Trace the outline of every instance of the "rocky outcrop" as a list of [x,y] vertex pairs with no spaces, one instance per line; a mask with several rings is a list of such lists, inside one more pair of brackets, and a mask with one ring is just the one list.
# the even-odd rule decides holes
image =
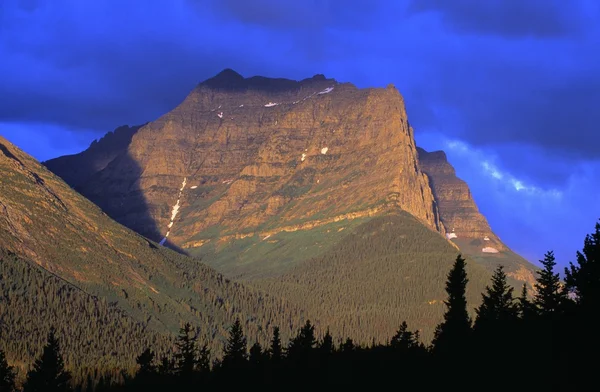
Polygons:
[[84,182],[88,181],[90,177],[102,170],[113,160],[127,150],[133,136],[141,126],[136,126],[130,127],[125,125],[115,129],[113,132],[109,132],[99,140],[92,142],[89,148],[80,154],[68,155],[49,160],[44,163],[51,171],[58,175],[70,185],[76,189]]
[[448,161],[446,155],[443,151],[428,152],[418,147],[419,166],[429,178],[439,211],[440,219],[446,230],[447,239],[457,239],[478,240],[481,244],[481,253],[497,253],[507,248],[492,231],[486,219],[479,211],[473,199],[468,184],[456,176],[455,170]]
[[[363,89],[319,75],[300,81],[257,77],[244,78],[230,69],[198,85],[179,106],[159,119],[144,126],[135,133],[128,148],[78,188],[83,193],[119,222],[157,241],[169,233],[169,244],[178,245],[193,243],[197,234],[208,230],[223,235],[268,230],[301,222],[321,220],[383,205],[391,205],[409,212],[435,231],[445,232],[439,221],[428,179],[417,165],[417,151],[402,97],[392,84],[384,89]],[[171,222],[173,207],[178,206],[176,218]],[[185,178],[187,186],[179,193]]]

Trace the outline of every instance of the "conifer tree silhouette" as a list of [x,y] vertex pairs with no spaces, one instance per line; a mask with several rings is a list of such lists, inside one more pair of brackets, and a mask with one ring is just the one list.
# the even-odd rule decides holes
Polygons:
[[417,344],[418,344],[413,332],[408,330],[408,326],[406,322],[407,321],[403,321],[399,329],[396,333],[391,339],[390,344],[393,348],[397,350],[406,351],[412,348]]
[[231,327],[228,340],[224,350],[224,354],[222,362],[224,367],[240,368],[245,364],[247,357],[247,343],[239,318],[237,318]]
[[256,367],[263,364],[264,359],[263,354],[262,345],[261,347],[260,343],[256,342],[251,347],[249,351],[249,360],[250,364]]
[[328,328],[322,340],[319,344],[319,348],[320,352],[324,355],[330,355],[333,353],[334,349],[333,339]]
[[577,265],[570,263],[569,267],[565,269],[565,280],[568,291],[574,294],[577,302],[582,306],[588,309],[596,308],[600,307],[600,222],[595,225],[595,232],[586,236],[582,252],[577,251]]
[[444,315],[444,320],[436,329],[433,344],[435,352],[439,354],[445,354],[456,353],[459,351],[464,352],[465,344],[468,344],[471,333],[471,320],[467,311],[466,290],[466,286],[468,282],[466,270],[466,264],[465,259],[458,255],[452,268],[448,275],[446,285],[446,290],[448,297],[445,303],[447,309]]
[[189,377],[194,373],[197,363],[197,336],[193,331],[190,323],[186,323],[180,330],[176,343],[177,351],[175,355],[176,363],[176,371],[179,376]]
[[477,317],[474,326],[475,331],[487,328],[505,328],[508,323],[514,323],[518,316],[518,309],[516,305],[512,294],[514,289],[507,282],[507,277],[503,270],[503,266],[498,266],[493,274],[491,287],[487,286],[484,293],[482,294],[483,300],[479,308],[476,309]]
[[269,352],[270,352],[271,360],[273,363],[277,363],[282,360],[283,352],[281,343],[280,332],[279,327],[275,326],[273,329],[273,335]]
[[309,355],[311,351],[315,346],[317,342],[315,336],[315,332],[314,327],[308,319],[304,326],[300,330],[297,336],[293,338],[290,342],[288,349],[288,357],[294,359],[305,359]]
[[4,352],[0,349],[0,392],[13,392],[15,389],[15,375],[13,367],[8,365]]
[[150,349],[148,348],[141,354],[136,358],[136,363],[138,364],[139,368],[137,375],[140,376],[147,376],[156,372],[156,367],[154,364],[155,353]]
[[521,294],[518,300],[518,305],[517,303],[520,318],[524,321],[530,321],[535,314],[534,304],[530,300],[526,282],[522,287]]
[[33,369],[28,372],[26,381],[24,387],[24,392],[66,392],[71,390],[69,383],[71,379],[71,374],[65,370],[64,361],[61,354],[60,345],[55,335],[55,329],[51,328],[47,338],[47,343],[40,358],[35,361]]
[[556,265],[554,253],[550,251],[545,254],[544,260],[540,261],[544,268],[537,272],[538,276],[534,286],[536,290],[533,302],[541,316],[550,316],[554,315],[561,310],[567,298],[565,292],[561,286],[560,278],[558,273],[554,273],[554,268]]
[[210,371],[211,350],[209,349],[207,344],[206,343],[200,348],[197,363],[197,371],[204,374],[209,373]]

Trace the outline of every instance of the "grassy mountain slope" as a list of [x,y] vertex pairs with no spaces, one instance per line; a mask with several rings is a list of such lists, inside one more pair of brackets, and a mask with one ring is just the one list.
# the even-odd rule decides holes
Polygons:
[[[134,328],[150,329],[154,333],[170,335],[177,331],[183,321],[188,321],[200,327],[201,338],[207,340],[214,351],[220,351],[227,329],[238,315],[242,320],[250,340],[266,341],[269,336],[268,326],[272,324],[280,325],[285,335],[301,323],[304,318],[296,307],[274,297],[231,281],[198,261],[161,247],[113,221],[96,206],[80,195],[37,162],[0,137],[0,248],[18,258],[10,264],[27,263],[27,267],[16,266],[2,274],[3,287],[25,287],[22,277],[24,268],[36,270],[30,274],[44,274],[55,277],[66,285],[98,298],[117,309],[139,325]],[[70,311],[67,305],[64,310],[56,307],[70,301],[69,290],[52,288],[58,297],[50,302],[48,312],[40,313],[35,324],[46,330],[57,316],[50,315],[61,313],[63,318]],[[38,349],[39,334],[28,334],[21,344],[25,351],[32,353]],[[8,301],[6,288],[0,301],[8,312],[22,311],[11,306],[18,302]],[[2,329],[14,331],[19,327],[12,318]],[[117,325],[114,316],[107,315],[106,325]],[[41,289],[34,285],[24,291],[39,293]],[[89,334],[98,334],[91,321]],[[95,312],[93,308],[81,307],[82,312]],[[13,358],[19,354],[11,349],[8,355]],[[129,352],[129,364],[137,353]],[[22,318],[33,317],[31,313],[24,312]],[[3,268],[8,264],[2,257]]]
[[[441,320],[444,310],[444,286],[447,274],[459,251],[439,234],[430,229],[406,212],[399,211],[390,215],[341,221],[311,229],[293,232],[282,232],[263,239],[256,236],[231,241],[221,245],[206,246],[204,253],[200,255],[204,261],[227,273],[237,272],[243,281],[300,305],[320,320],[321,327],[330,327],[333,334],[339,337],[351,336],[357,341],[368,343],[374,338],[379,341],[389,340],[404,319],[415,328],[419,328],[426,340],[431,339],[435,327]],[[481,293],[489,282],[491,274],[488,268],[475,260],[468,259],[469,284],[468,289],[469,306],[474,309],[480,302]],[[259,269],[262,273],[251,273]],[[520,284],[512,279],[514,285]]]

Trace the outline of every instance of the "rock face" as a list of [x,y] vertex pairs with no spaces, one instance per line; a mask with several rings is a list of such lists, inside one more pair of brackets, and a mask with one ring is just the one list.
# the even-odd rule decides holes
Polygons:
[[486,219],[479,211],[472,197],[469,187],[464,181],[457,177],[454,169],[448,161],[446,155],[443,151],[427,152],[421,148],[418,148],[419,165],[421,169],[428,176],[437,203],[441,221],[447,231],[447,238],[452,239],[456,238],[477,239],[484,241],[487,247],[502,250],[507,249],[492,231]]
[[[119,222],[157,241],[168,238],[168,243],[182,247],[194,247],[200,234],[208,231],[223,236],[264,231],[278,227],[330,219],[347,214],[360,214],[373,209],[400,208],[410,213],[432,229],[445,234],[438,218],[434,198],[427,178],[417,164],[417,151],[401,95],[392,85],[382,89],[359,89],[350,84],[342,84],[320,75],[300,81],[257,77],[245,78],[230,70],[226,70],[199,85],[176,109],[137,130],[128,147],[85,183],[77,183],[78,189]],[[63,172],[50,161],[47,166],[66,178]]]
[[76,189],[83,183],[89,180],[90,177],[102,170],[112,161],[118,156],[127,150],[133,136],[141,126],[136,126],[130,127],[125,125],[118,128],[113,131],[108,133],[101,139],[92,143],[88,149],[79,154],[64,156],[50,160],[44,163],[49,169],[55,173],[59,173],[62,178],[70,185]]
[[126,149],[84,182],[78,183],[78,190],[118,221],[155,241],[198,257],[224,274],[281,297],[340,332],[369,343],[373,337],[385,342],[404,319],[423,327],[424,336],[430,338],[443,313],[443,289],[447,272],[459,250],[472,258],[470,303],[476,304],[494,266],[502,263],[514,279],[526,278],[533,267],[504,247],[478,212],[465,183],[455,177],[454,171],[440,153],[428,154],[417,149],[401,95],[393,86],[365,90],[318,75],[301,81],[257,77],[245,78],[231,70],[226,70],[197,86],[177,108],[136,131]]

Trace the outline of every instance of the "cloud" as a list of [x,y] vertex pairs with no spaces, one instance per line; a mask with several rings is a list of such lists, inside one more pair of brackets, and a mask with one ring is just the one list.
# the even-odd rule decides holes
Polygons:
[[499,35],[504,37],[517,38],[530,36],[543,38],[550,37],[561,37],[577,33],[581,29],[579,9],[563,1],[557,0],[455,0],[451,1],[443,0],[412,0],[409,9],[412,13],[435,12],[440,15],[445,25],[460,33],[485,34]]
[[[566,180],[555,186],[549,187],[543,183],[528,180],[517,176],[509,169],[510,165],[492,149],[478,148],[460,140],[451,139],[436,133],[419,135],[418,144],[429,150],[444,149],[458,176],[468,183],[474,198],[481,212],[485,215],[496,234],[515,251],[533,262],[541,259],[546,251],[554,249],[560,266],[564,266],[574,259],[575,251],[581,248],[585,235],[593,229],[595,223],[600,217],[600,206],[597,202],[597,196],[600,192],[600,184],[597,180],[600,175],[600,162],[581,161],[574,164],[571,172]],[[532,160],[544,160],[544,156],[538,156],[539,150],[529,151]],[[519,150],[512,152],[518,157]]]
[[562,191],[555,188],[546,188],[529,182],[523,178],[519,178],[512,174],[507,170],[500,167],[495,163],[499,158],[489,152],[474,148],[461,141],[455,140],[446,140],[444,150],[454,152],[461,155],[466,156],[474,167],[478,167],[481,174],[487,176],[503,186],[507,190],[512,191],[534,198],[547,198],[560,199],[563,195]]

